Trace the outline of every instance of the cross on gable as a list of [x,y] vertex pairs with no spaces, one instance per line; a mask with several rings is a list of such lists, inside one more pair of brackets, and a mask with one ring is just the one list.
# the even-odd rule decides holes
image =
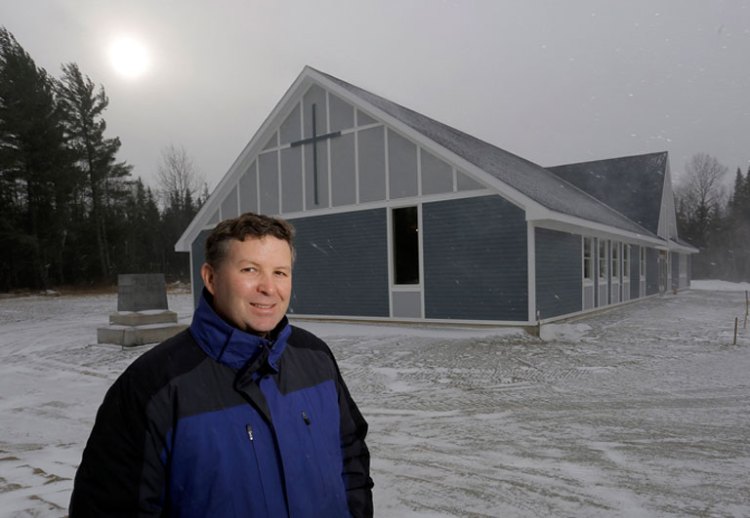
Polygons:
[[312,104],[312,135],[311,137],[290,143],[290,147],[295,147],[307,144],[312,144],[313,156],[313,170],[314,204],[318,205],[318,187],[317,142],[333,138],[341,135],[341,131],[332,132],[321,135],[317,135],[316,113],[316,104]]

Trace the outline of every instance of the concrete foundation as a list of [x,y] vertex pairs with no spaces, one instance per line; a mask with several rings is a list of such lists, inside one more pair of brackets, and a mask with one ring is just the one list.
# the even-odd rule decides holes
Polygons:
[[159,343],[175,335],[188,327],[186,324],[171,323],[173,324],[151,324],[135,326],[111,325],[107,327],[97,329],[97,339],[98,343],[104,343],[115,344],[123,346],[135,346],[153,343]]
[[110,326],[97,329],[97,342],[115,344],[125,346],[134,346],[160,342],[173,336],[188,327],[186,324],[179,324],[176,312],[165,310],[148,310],[146,311],[120,311],[110,314],[109,320]]

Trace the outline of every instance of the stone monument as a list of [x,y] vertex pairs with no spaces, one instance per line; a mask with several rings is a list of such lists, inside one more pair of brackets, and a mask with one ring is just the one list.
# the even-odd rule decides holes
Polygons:
[[188,327],[187,325],[178,323],[177,314],[168,309],[164,274],[119,274],[118,279],[118,298],[117,311],[109,316],[109,326],[97,329],[97,343],[117,344],[123,346],[133,346],[160,342],[174,335]]

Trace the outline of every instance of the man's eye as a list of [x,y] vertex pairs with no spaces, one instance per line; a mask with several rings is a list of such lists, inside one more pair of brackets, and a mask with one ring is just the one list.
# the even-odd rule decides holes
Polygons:
[[256,271],[256,268],[252,267],[241,268],[241,272],[247,272],[251,273]]

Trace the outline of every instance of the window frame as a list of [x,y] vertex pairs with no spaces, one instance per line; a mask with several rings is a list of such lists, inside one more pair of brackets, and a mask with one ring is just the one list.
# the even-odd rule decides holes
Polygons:
[[612,241],[610,247],[610,275],[613,280],[619,280],[620,276],[620,243],[618,242]]
[[622,270],[623,280],[629,280],[630,278],[631,258],[630,260],[631,251],[630,244],[623,243],[622,248]]
[[584,282],[593,283],[594,277],[594,259],[593,254],[594,242],[594,238],[583,236],[583,243],[582,258],[583,278]]
[[640,274],[640,280],[646,280],[646,248],[643,246],[641,246],[639,255],[640,255],[639,261],[640,265],[639,276]]

